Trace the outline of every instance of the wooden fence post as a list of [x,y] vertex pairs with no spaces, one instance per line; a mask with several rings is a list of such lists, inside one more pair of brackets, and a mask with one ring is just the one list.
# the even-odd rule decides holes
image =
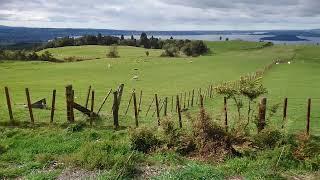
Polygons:
[[160,126],[160,118],[159,105],[158,98],[157,94],[155,94],[156,108],[157,118],[158,122],[158,126]]
[[184,96],[184,110],[186,107],[186,99],[187,93],[185,91]]
[[224,106],[225,120],[225,124],[226,132],[228,132],[228,119],[227,104],[227,99],[228,98],[224,97]]
[[14,119],[13,116],[11,103],[9,91],[8,87],[5,87],[5,91],[7,103],[8,110],[10,119],[10,123],[13,124],[14,123]]
[[200,100],[200,107],[203,108],[204,108],[203,97],[204,96],[200,94],[200,98],[199,96]]
[[94,116],[93,118],[94,114],[94,104],[95,96],[95,92],[96,91],[92,90],[91,99],[91,108],[90,121],[90,125],[94,124],[93,123],[93,120]]
[[179,101],[179,95],[177,95],[177,105],[179,120],[179,127],[182,128],[182,122],[181,113],[181,109]]
[[191,94],[189,90],[188,92],[188,98],[187,105],[188,109],[190,106],[190,94]]
[[139,101],[138,112],[138,116],[140,114],[141,110],[141,106],[142,100],[143,92],[141,89],[140,94]]
[[192,108],[194,104],[194,92],[195,92],[193,88],[192,92],[191,105]]
[[167,116],[167,107],[168,101],[168,97],[165,98],[164,107],[164,116]]
[[73,105],[73,94],[72,85],[68,85],[66,88],[66,96],[67,112],[67,118],[68,122],[74,122],[74,118]]
[[307,117],[306,132],[307,135],[310,135],[310,122],[311,108],[311,98],[309,98],[308,101]]
[[55,106],[56,96],[56,90],[53,90],[52,99],[51,114],[50,119],[50,123],[53,123],[54,117]]
[[88,108],[88,105],[91,91],[91,86],[90,84],[88,91],[85,104],[85,107]]
[[285,98],[284,101],[283,114],[283,118],[282,129],[283,129],[286,122],[287,116],[287,112],[288,98]]
[[212,98],[213,92],[213,87],[214,86],[210,85],[210,98]]
[[31,104],[32,104],[31,101],[29,90],[28,88],[25,89],[27,100],[27,104],[29,111],[30,119],[32,124],[34,124],[34,118],[32,109]]
[[139,126],[138,117],[138,110],[137,105],[136,94],[134,91],[132,95],[133,96],[133,100],[134,108],[135,122],[137,128]]
[[113,109],[112,108],[113,112],[114,126],[115,129],[117,129],[119,128],[118,113],[119,108],[118,97],[118,91],[116,91],[112,94],[114,94]]
[[265,128],[266,122],[266,112],[267,100],[266,98],[262,98],[260,103],[259,106],[259,117],[258,132],[260,132]]
[[173,111],[174,101],[174,97],[172,95],[171,100],[171,114]]

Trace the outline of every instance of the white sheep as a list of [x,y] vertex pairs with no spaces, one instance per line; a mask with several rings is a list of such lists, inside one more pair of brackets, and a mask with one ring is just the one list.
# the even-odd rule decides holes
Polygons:
[[138,75],[136,75],[131,79],[136,80],[138,80],[139,79]]
[[290,65],[291,63],[289,60],[288,64]]

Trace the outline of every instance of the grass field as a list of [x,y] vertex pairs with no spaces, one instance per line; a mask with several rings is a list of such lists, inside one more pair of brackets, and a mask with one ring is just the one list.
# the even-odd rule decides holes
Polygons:
[[[111,114],[111,98],[107,103],[102,112],[104,119],[93,128],[87,128],[77,133],[61,124],[66,122],[65,98],[65,86],[71,83],[75,89],[75,101],[84,104],[89,84],[93,87],[96,93],[96,110],[110,88],[115,89],[119,84],[124,83],[125,87],[124,95],[120,109],[120,125],[127,126],[134,126],[132,107],[128,116],[123,116],[126,108],[132,89],[143,90],[142,113],[139,123],[156,127],[156,117],[152,117],[153,109],[147,118],[144,114],[155,93],[159,94],[160,98],[168,97],[212,84],[218,84],[225,81],[237,80],[242,75],[254,72],[278,59],[291,61],[291,64],[282,64],[276,65],[264,75],[263,82],[268,91],[267,97],[269,106],[279,103],[279,109],[275,116],[268,120],[272,126],[280,127],[282,119],[282,105],[284,97],[288,97],[288,117],[286,129],[289,133],[301,131],[305,129],[307,98],[312,98],[311,133],[320,136],[320,77],[318,71],[320,67],[319,46],[291,46],[277,45],[266,48],[260,48],[262,43],[235,41],[228,42],[206,42],[211,50],[210,54],[194,58],[183,57],[175,58],[168,58],[160,57],[161,50],[149,50],[149,58],[145,54],[146,49],[130,47],[119,47],[120,58],[112,59],[105,57],[109,47],[100,46],[63,47],[49,50],[56,57],[61,58],[75,56],[91,60],[69,63],[27,62],[0,62],[0,81],[1,87],[8,86],[13,103],[14,118],[18,121],[29,121],[28,111],[23,105],[26,101],[24,88],[29,87],[33,101],[43,98],[47,98],[47,103],[51,104],[51,94],[53,89],[57,89],[57,104],[55,120],[59,125],[30,128],[23,128],[9,129],[2,126],[0,136],[0,178],[23,177],[27,179],[53,179],[68,174],[68,168],[77,168],[85,177],[90,177],[90,173],[95,174],[94,178],[107,179],[115,179],[131,154],[130,146],[127,129],[115,131],[105,127],[112,125]],[[134,152],[133,157],[143,169],[146,164],[151,167],[161,167],[156,169],[160,172],[152,175],[155,179],[181,179],[185,178],[204,179],[222,179],[234,176],[241,176],[247,179],[267,179],[271,177],[278,178],[285,176],[291,177],[301,173],[308,173],[309,167],[298,167],[293,164],[287,169],[271,170],[278,159],[281,148],[258,155],[254,161],[249,157],[231,159],[220,165],[212,165],[190,160],[170,152],[147,155],[142,153]],[[219,119],[222,114],[222,97],[215,95],[215,98],[206,101],[205,106],[210,113]],[[2,124],[9,121],[4,93],[0,93],[0,120]],[[43,122],[49,123],[50,110],[34,110],[36,123]],[[84,118],[80,113],[76,113],[77,122]],[[230,119],[233,118],[234,110],[231,106]],[[192,113],[198,111],[197,107],[190,109]],[[138,80],[131,79],[136,75],[140,76]],[[130,172],[130,166],[128,168],[125,172]],[[89,170],[84,172],[80,169]]]

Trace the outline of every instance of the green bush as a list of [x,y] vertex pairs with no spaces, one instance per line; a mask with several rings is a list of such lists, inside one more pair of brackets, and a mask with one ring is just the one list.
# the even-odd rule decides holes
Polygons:
[[160,145],[160,141],[159,140],[156,136],[154,132],[155,132],[154,130],[147,127],[139,127],[139,128],[131,130],[130,133],[130,140],[133,151],[134,150],[140,151],[145,153],[149,152],[154,149]]
[[270,148],[274,148],[280,144],[284,139],[284,135],[278,130],[273,130],[265,129],[258,134],[253,137],[254,145],[262,149]]
[[0,144],[0,155],[6,152],[7,151],[7,147],[5,146]]
[[119,58],[120,57],[118,51],[118,47],[116,45],[112,45],[111,47],[110,45],[110,49],[107,55],[107,57],[112,58]]
[[67,129],[68,132],[80,132],[86,127],[86,123],[82,121],[80,121],[73,124],[70,124]]

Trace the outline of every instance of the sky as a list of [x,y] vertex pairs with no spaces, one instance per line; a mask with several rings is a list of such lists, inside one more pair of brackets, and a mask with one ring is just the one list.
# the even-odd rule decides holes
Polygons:
[[0,25],[13,26],[36,27],[72,28],[116,29],[123,30],[260,30],[283,29],[320,29],[320,0],[0,0]]

